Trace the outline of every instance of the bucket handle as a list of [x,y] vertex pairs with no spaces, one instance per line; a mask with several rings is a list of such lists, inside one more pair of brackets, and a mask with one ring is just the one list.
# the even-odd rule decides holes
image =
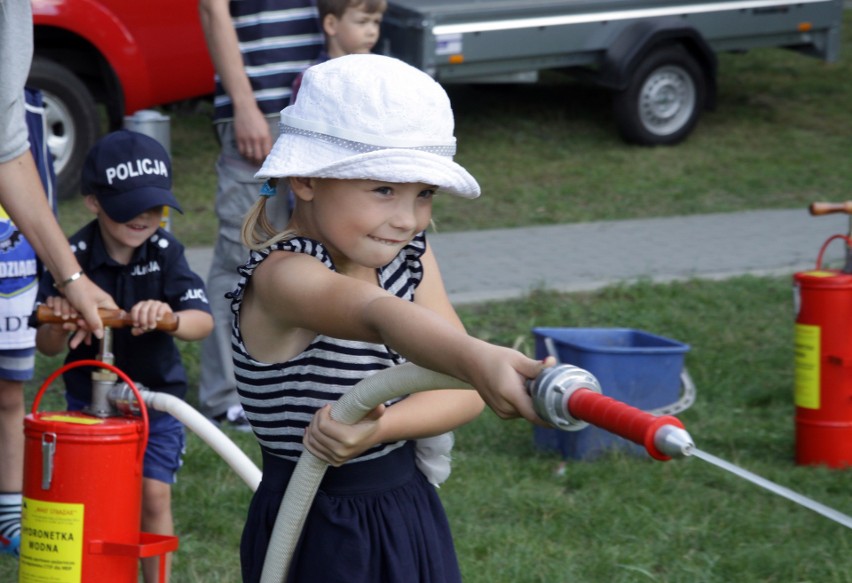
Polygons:
[[[678,400],[673,403],[647,411],[647,413],[656,416],[671,415],[675,415],[686,410],[694,403],[696,396],[696,387],[687,369],[684,367],[680,374],[681,386],[681,394]],[[562,364],[553,338],[545,336],[543,340],[547,353],[556,360],[557,364]]]
[[31,412],[34,416],[36,414],[42,398],[47,389],[60,375],[69,370],[85,366],[97,367],[107,369],[116,374],[127,384],[134,394],[140,406],[141,415],[143,424],[142,444],[137,455],[137,464],[141,465],[147,444],[149,433],[149,421],[147,408],[138,389],[134,383],[123,371],[111,364],[92,359],[85,359],[66,364],[58,369],[47,378],[41,386],[36,394],[32,405]]
[[687,369],[684,367],[680,374],[681,386],[681,394],[678,400],[671,404],[647,411],[649,413],[655,416],[674,415],[678,414],[686,410],[695,402],[696,394],[696,387]]

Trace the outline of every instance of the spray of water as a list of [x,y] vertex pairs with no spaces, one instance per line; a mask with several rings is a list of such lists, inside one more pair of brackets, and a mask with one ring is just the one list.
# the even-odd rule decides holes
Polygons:
[[813,511],[852,530],[852,517],[851,517],[802,495],[759,476],[706,452],[696,448],[691,450],[691,455],[749,481],[757,485]]

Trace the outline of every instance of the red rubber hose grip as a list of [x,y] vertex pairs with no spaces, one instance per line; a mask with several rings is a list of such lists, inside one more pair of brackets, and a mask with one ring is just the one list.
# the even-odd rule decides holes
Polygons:
[[665,425],[671,425],[684,429],[683,423],[673,416],[656,416],[596,392],[584,388],[576,390],[570,397],[567,406],[571,416],[608,431],[643,446],[654,459],[666,461],[672,458],[659,451],[654,443],[654,439],[659,428]]

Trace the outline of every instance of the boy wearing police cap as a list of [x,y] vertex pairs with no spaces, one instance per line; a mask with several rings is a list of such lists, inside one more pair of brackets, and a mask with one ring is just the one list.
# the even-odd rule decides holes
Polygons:
[[[72,249],[87,276],[112,295],[119,307],[129,313],[133,320],[133,328],[118,328],[113,333],[114,364],[137,383],[152,391],[160,391],[184,398],[187,391],[187,378],[174,338],[189,341],[202,339],[212,331],[213,322],[202,279],[190,269],[182,246],[172,234],[160,228],[163,205],[182,211],[171,189],[171,164],[165,149],[154,139],[137,132],[121,130],[107,135],[96,143],[88,155],[83,168],[82,187],[86,206],[97,217],[70,238]],[[172,535],[171,486],[180,467],[185,438],[182,424],[168,414],[152,412],[150,416],[150,433],[144,461],[142,531]],[[70,316],[65,324],[40,325],[36,340],[38,350],[47,355],[56,355],[67,347],[69,334],[76,329],[76,318]],[[68,410],[81,410],[91,401],[91,371],[77,367],[64,373]],[[52,307],[57,314],[74,315],[73,311],[47,272],[40,281],[38,300]],[[72,343],[65,362],[96,358],[99,347],[94,343]],[[178,327],[173,333],[154,330],[158,321],[169,312],[178,316]],[[157,581],[157,557],[142,559],[145,582]]]

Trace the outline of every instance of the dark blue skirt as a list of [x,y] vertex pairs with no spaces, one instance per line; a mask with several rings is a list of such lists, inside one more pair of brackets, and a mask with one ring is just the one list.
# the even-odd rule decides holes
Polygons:
[[[416,467],[413,441],[378,459],[328,469],[309,513],[290,568],[287,583],[381,583],[440,583],[461,582],[461,577],[448,522],[436,490]],[[244,583],[259,582],[270,537],[285,490],[296,464],[264,453],[262,480],[251,502],[241,542],[241,564]]]

